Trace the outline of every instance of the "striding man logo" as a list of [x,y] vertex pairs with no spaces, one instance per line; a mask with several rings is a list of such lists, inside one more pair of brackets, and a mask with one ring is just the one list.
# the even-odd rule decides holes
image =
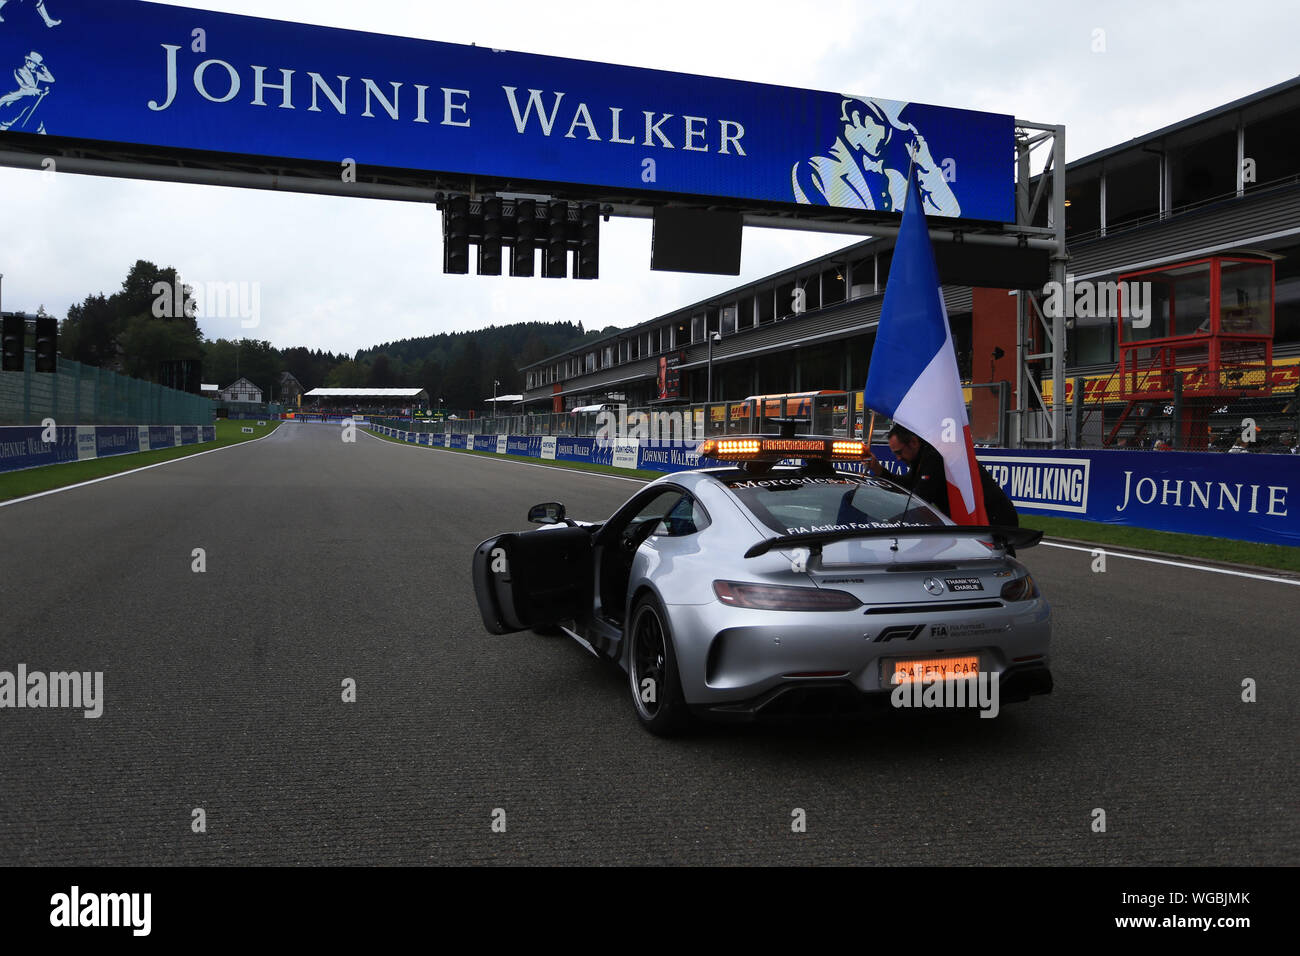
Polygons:
[[[63,20],[53,18],[46,8],[45,0],[36,0],[35,9],[47,27],[52,28],[59,26]],[[3,11],[9,0],[0,0],[0,24],[5,22]]]
[[959,217],[959,203],[925,139],[916,126],[900,118],[908,105],[848,96],[841,101],[840,134],[824,154],[794,164],[791,174],[795,202],[901,213],[907,194],[908,170],[915,166],[925,213]]
[[0,131],[12,129],[45,134],[44,123],[32,124],[33,116],[49,92],[55,78],[39,52],[33,51],[26,56],[23,66],[12,72],[17,88],[0,96]]

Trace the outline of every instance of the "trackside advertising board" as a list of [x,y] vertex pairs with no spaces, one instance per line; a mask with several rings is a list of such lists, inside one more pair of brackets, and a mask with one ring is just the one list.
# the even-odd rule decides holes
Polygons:
[[1006,467],[1007,489],[1018,508],[1068,515],[1069,508],[1077,506],[1081,493],[1087,509],[1080,517],[1110,523],[1300,547],[1300,456],[1268,454],[1231,455],[1210,453],[1077,451],[1073,452],[1040,452],[1031,472],[1016,474],[1015,463],[1000,461],[997,455],[979,456],[989,467]]
[[[1022,515],[1042,514],[1159,530],[1300,547],[1300,456],[1273,454],[1234,454],[1089,450],[1007,450],[979,449],[977,456]],[[873,446],[873,452],[892,469],[899,468],[887,446]]]
[[0,473],[54,464],[133,453],[177,446],[176,435],[180,431],[181,444],[197,444],[215,440],[215,426],[50,426],[0,426]]
[[1010,116],[831,92],[823,92],[315,26],[128,0],[59,0],[50,4],[61,23],[48,28],[31,1],[6,5],[0,44],[0,130],[106,142],[327,162],[506,178],[517,182],[556,183],[900,213],[906,200],[906,171],[916,158],[927,215],[1008,222],[1013,220],[1014,119]]
[[[978,458],[1025,518],[1040,514],[1167,531],[1300,547],[1300,455],[1194,453],[1086,450],[1022,450],[978,449]],[[551,460],[586,462],[665,472],[714,466],[719,463],[696,455],[697,442],[609,445],[591,439],[562,436],[508,436],[508,453]],[[872,449],[890,471],[902,470],[887,446],[881,445]],[[496,451],[496,436],[487,436],[476,445],[483,451]],[[452,447],[466,448],[466,436],[452,436]]]

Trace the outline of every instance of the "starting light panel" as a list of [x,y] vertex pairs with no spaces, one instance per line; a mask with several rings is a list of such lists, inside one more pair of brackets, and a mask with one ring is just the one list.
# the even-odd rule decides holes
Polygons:
[[570,257],[577,258],[573,278],[594,279],[599,276],[599,244],[601,207],[596,203],[573,204],[559,200],[540,203],[533,199],[506,200],[497,195],[472,201],[468,196],[455,195],[442,202],[444,241],[444,274],[469,274],[470,245],[477,245],[477,271],[479,275],[501,275],[505,249],[509,248],[509,275],[514,276],[535,276],[536,272],[536,251],[540,245],[543,252],[541,276],[554,278],[568,278]]

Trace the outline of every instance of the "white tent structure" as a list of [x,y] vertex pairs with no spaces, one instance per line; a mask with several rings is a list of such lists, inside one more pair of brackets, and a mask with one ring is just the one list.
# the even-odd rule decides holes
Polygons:
[[415,402],[428,400],[427,391],[419,388],[315,388],[305,393],[303,397],[323,400],[368,398],[398,401],[403,400]]

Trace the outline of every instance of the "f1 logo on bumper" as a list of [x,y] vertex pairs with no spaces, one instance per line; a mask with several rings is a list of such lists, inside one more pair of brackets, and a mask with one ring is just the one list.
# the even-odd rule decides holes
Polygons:
[[884,629],[879,635],[875,637],[873,642],[887,642],[896,639],[912,641],[924,630],[924,625],[906,626],[896,625]]

